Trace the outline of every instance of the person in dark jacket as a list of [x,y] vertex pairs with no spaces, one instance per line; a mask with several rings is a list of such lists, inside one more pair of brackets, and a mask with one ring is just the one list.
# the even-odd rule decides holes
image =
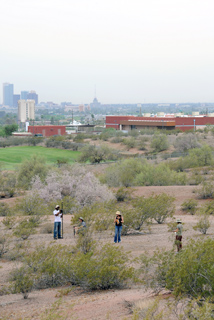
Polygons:
[[115,231],[114,242],[117,243],[117,242],[120,243],[121,241],[121,236],[122,226],[124,222],[124,220],[119,210],[118,212],[117,210],[116,215],[116,216],[114,220],[115,226]]

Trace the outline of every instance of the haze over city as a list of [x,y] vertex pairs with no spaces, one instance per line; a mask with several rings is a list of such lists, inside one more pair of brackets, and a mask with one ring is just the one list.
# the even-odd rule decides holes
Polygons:
[[[208,102],[214,102],[213,80],[214,68],[214,21],[213,17],[214,5],[213,0],[116,0],[89,0],[63,0],[59,1],[45,0],[2,0],[0,25],[1,35],[0,68],[0,83],[9,82],[14,84],[14,93],[24,90],[36,90],[39,94],[40,101],[53,101],[57,103],[64,101],[70,101],[74,103],[90,103],[96,94],[101,103],[127,103]],[[0,96],[0,104],[3,98],[1,91]]]

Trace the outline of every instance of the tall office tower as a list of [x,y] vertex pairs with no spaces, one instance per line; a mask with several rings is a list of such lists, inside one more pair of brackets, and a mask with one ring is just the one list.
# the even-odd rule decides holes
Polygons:
[[13,98],[14,88],[13,84],[7,83],[3,83],[3,104],[4,106],[8,106],[13,107]]
[[27,95],[27,99],[31,100],[35,100],[35,103],[37,106],[38,102],[38,93],[37,95],[35,91],[30,91]]
[[18,103],[18,121],[22,123],[26,122],[28,120],[34,120],[35,118],[35,101],[33,100],[19,100]]
[[18,94],[14,94],[13,97],[13,106],[16,107],[18,106],[18,102],[20,99],[20,95]]
[[21,95],[20,99],[23,100],[27,100],[28,99],[27,94],[28,96],[29,91],[21,91]]

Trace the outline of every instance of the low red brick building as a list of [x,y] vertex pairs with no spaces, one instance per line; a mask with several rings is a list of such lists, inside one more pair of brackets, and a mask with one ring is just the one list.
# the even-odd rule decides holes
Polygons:
[[37,125],[35,126],[28,126],[28,132],[32,133],[33,136],[38,135],[40,135],[44,137],[51,137],[49,136],[59,135],[59,136],[67,134],[66,133],[66,127],[61,125],[48,125],[48,126]]
[[145,128],[149,128],[154,127],[152,128],[166,129],[170,130],[171,129],[179,129],[182,131],[202,129],[209,124],[214,126],[214,117],[212,116],[200,115],[202,116],[183,116],[179,117],[175,116],[169,116],[161,117],[157,116],[151,117],[124,116],[115,116],[106,116],[106,128],[114,128],[117,130],[131,130],[135,129],[139,130]]

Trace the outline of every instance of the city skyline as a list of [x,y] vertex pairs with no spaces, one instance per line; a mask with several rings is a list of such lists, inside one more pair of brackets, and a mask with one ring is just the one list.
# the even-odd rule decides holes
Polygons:
[[[205,1],[199,0],[149,0],[117,0],[87,1],[61,0],[60,3],[47,0],[18,1],[10,0],[3,2],[3,13],[0,21],[1,39],[0,66],[0,83],[10,82],[14,84],[14,93],[20,92],[26,88],[34,88],[39,94],[39,101],[52,101],[59,103],[63,101],[70,101],[75,104],[88,103],[94,100],[94,88],[96,84],[96,96],[103,104],[118,103],[157,103],[214,102],[213,82],[214,64],[214,43],[213,39],[214,21],[213,17],[214,3],[210,0]],[[4,102],[2,92],[0,92],[0,103]]]

